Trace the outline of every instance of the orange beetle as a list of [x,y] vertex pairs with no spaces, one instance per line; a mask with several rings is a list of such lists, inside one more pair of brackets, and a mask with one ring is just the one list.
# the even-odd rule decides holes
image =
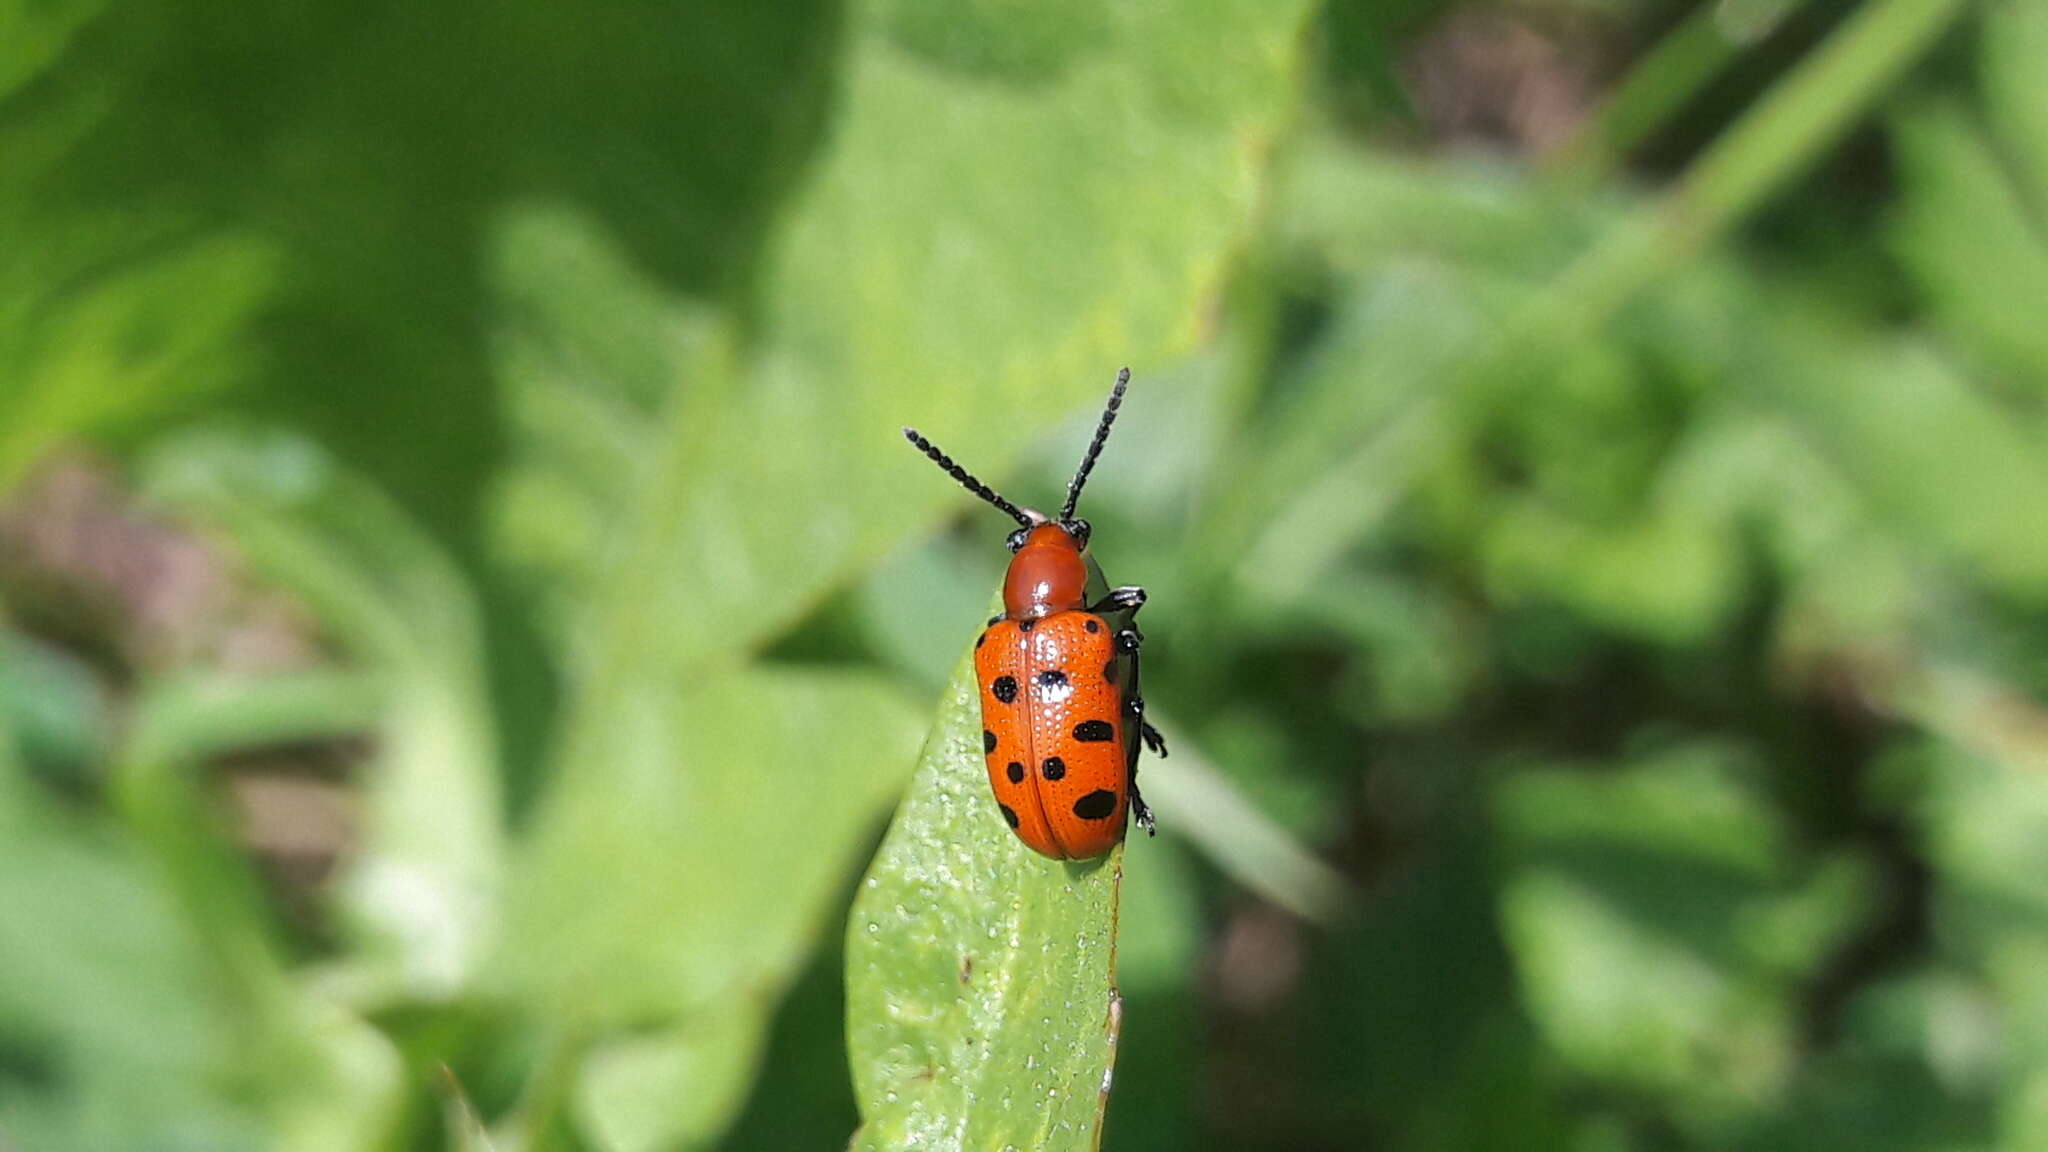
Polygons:
[[1165,756],[1164,738],[1145,719],[1137,666],[1142,637],[1134,622],[1146,592],[1135,585],[1110,589],[1087,549],[1091,526],[1073,515],[1083,486],[1108,436],[1128,384],[1130,371],[1123,368],[1057,519],[1007,502],[913,429],[904,428],[905,437],[966,488],[1020,523],[1007,542],[1014,555],[1003,584],[1004,614],[993,618],[976,642],[975,661],[984,721],[983,746],[991,786],[1002,817],[1027,846],[1057,860],[1102,856],[1122,838],[1130,814],[1151,835],[1155,824],[1136,787],[1136,765],[1141,746]]

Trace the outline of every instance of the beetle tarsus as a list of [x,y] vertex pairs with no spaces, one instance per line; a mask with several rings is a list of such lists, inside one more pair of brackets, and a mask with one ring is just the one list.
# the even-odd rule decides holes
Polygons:
[[1126,612],[1135,613],[1147,600],[1146,591],[1140,586],[1120,586],[1110,591],[1096,604],[1089,607],[1089,611],[1097,614]]
[[1154,817],[1149,807],[1144,802],[1133,783],[1130,800],[1134,822],[1145,831],[1148,837],[1156,835]]
[[1141,735],[1146,746],[1163,759],[1168,755],[1166,744],[1162,735],[1159,730],[1148,722],[1141,721]]

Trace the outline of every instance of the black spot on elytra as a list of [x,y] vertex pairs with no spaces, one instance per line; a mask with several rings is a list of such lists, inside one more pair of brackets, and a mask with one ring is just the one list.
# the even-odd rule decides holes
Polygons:
[[991,730],[984,730],[984,749],[985,753],[992,753],[997,745],[997,737]]
[[1063,671],[1055,669],[1045,669],[1037,673],[1036,678],[1038,685],[1050,688],[1067,684],[1067,678]]
[[1117,796],[1114,792],[1098,789],[1083,796],[1074,802],[1072,809],[1075,815],[1083,819],[1094,820],[1106,819],[1115,811],[1117,804]]
[[1084,620],[1084,628],[1090,633],[1096,633],[1100,631],[1100,626],[1096,619],[1091,617]]
[[1007,776],[1011,783],[1015,784],[1023,781],[1025,774],[1025,769],[1022,763],[1017,761],[1011,761],[1007,767]]
[[991,692],[1001,703],[1008,704],[1015,700],[1018,690],[1017,682],[1013,676],[1005,675],[997,678],[990,685]]
[[998,803],[1003,816],[1010,827],[1014,830],[1019,826],[1019,818],[1016,812],[1007,805]]
[[1093,719],[1079,723],[1073,730],[1074,739],[1081,742],[1107,742],[1115,739],[1116,733],[1113,725],[1107,721]]
[[1030,632],[1035,626],[1037,622],[1037,618],[1027,618],[1019,621],[1018,626],[1019,630],[1026,633]]
[[1066,767],[1062,758],[1054,756],[1045,759],[1041,764],[1041,771],[1045,779],[1052,781],[1062,780],[1066,772]]

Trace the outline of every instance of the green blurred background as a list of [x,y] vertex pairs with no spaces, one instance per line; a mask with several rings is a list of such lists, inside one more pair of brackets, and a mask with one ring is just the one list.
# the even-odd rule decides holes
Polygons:
[[1111,579],[1148,586],[1146,693],[1176,755],[1146,774],[1163,832],[1129,848],[1123,906],[1124,1039],[1104,1144],[1113,1149],[1928,1150],[2048,1148],[2048,49],[2048,0],[1434,0],[603,4],[41,0],[0,4],[0,1147],[39,1150],[839,1148],[858,1122],[845,1048],[844,912],[1001,569],[1005,527],[899,442],[912,422],[1022,503],[1054,500],[1118,365],[1137,381],[1084,508]]

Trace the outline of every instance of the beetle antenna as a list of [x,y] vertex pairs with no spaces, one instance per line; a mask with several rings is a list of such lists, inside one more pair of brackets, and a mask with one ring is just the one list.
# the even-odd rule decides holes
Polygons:
[[954,461],[932,442],[910,427],[901,429],[908,440],[957,482],[974,494],[999,509],[1025,527],[1033,527],[1032,521],[1015,505],[1005,499]]
[[1115,384],[1092,440],[1070,485],[1059,519],[1065,521],[1073,517],[1082,489],[1104,445],[1117,415],[1131,375],[1127,366],[1119,370]]

